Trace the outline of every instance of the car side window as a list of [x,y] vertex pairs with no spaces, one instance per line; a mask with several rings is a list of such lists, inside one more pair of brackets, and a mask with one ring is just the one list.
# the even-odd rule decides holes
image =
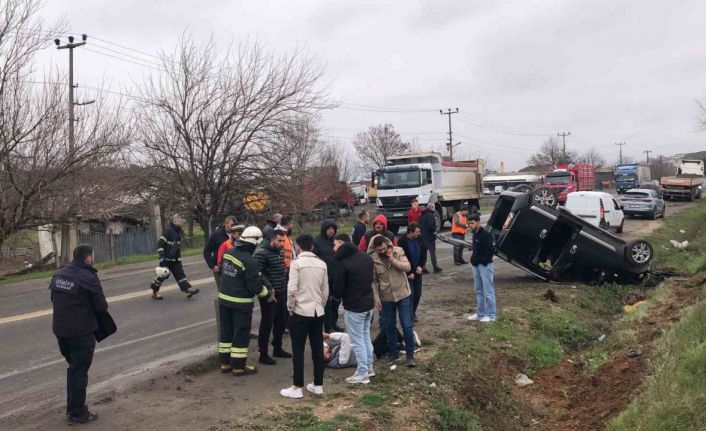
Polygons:
[[620,206],[619,205],[615,199],[613,199],[614,209],[619,210],[620,210]]

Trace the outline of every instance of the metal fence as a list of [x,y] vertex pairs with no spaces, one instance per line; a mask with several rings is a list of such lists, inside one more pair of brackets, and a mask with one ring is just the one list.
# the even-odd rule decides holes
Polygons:
[[157,247],[157,241],[153,236],[150,228],[131,228],[125,230],[119,234],[107,233],[83,233],[79,232],[79,242],[91,244],[94,249],[96,263],[113,261],[123,257],[136,255],[155,254]]

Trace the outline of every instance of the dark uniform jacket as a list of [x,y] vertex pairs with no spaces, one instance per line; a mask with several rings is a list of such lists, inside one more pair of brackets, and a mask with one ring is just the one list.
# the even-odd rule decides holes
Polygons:
[[252,310],[254,303],[254,296],[256,295],[261,298],[265,298],[269,296],[270,292],[265,286],[261,276],[257,261],[250,253],[237,246],[230,249],[223,255],[223,259],[221,265],[221,278],[218,299],[220,304],[232,308],[238,308],[248,310]]
[[335,280],[336,268],[336,260],[334,256],[333,245],[333,238],[328,238],[326,231],[331,227],[337,228],[336,224],[333,220],[327,219],[321,223],[320,233],[321,234],[314,239],[314,248],[313,252],[326,263],[328,275],[329,287],[331,289]]
[[97,314],[104,313],[108,308],[101,284],[97,276],[97,271],[92,267],[82,262],[75,261],[58,270],[52,277],[49,288],[51,292],[51,300],[53,304],[53,321],[52,328],[55,335],[59,337],[78,337],[95,332],[98,328]]
[[217,264],[218,249],[224,242],[230,238],[228,234],[223,226],[221,226],[212,233],[209,238],[205,245],[203,252],[204,259],[211,270]]
[[183,232],[182,228],[171,223],[170,223],[166,230],[161,235],[158,242],[158,251],[160,259],[164,258],[168,261],[176,261],[181,260],[181,243]]
[[410,251],[410,240],[406,235],[402,235],[398,241],[398,246],[402,248],[411,265],[411,269],[408,274],[416,273],[416,267],[422,267],[423,269],[426,264],[427,254],[427,248],[424,243],[420,236],[416,241],[419,246],[420,253],[419,258],[417,263],[412,260],[412,255]]
[[357,246],[359,245],[360,241],[361,238],[365,235],[367,228],[366,224],[358,220],[354,227],[352,235],[352,242]]
[[423,212],[421,217],[419,221],[421,232],[421,237],[422,241],[426,242],[435,241],[437,229],[436,222],[434,215],[434,211],[427,208]]
[[366,253],[361,252],[353,243],[344,243],[337,251],[335,255],[337,262],[337,269],[335,281],[333,285],[332,294],[336,299],[342,299],[344,309],[351,312],[360,313],[369,311],[374,308],[373,277],[374,266],[372,258]]
[[268,242],[264,242],[255,252],[253,256],[257,262],[259,270],[266,285],[270,288],[276,291],[282,291],[287,289],[287,270],[284,263],[284,259],[282,250],[273,248]]
[[492,235],[479,226],[478,230],[473,232],[471,264],[474,266],[485,265],[492,263],[494,252],[494,248]]

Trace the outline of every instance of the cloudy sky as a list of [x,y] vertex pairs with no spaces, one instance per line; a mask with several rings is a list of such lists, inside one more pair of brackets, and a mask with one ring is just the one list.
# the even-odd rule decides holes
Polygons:
[[[112,44],[124,45],[150,54],[172,49],[185,28],[204,40],[212,35],[224,44],[256,37],[273,50],[284,52],[304,46],[325,64],[325,82],[340,107],[323,115],[322,121],[326,136],[349,148],[354,134],[374,124],[391,122],[406,140],[416,140],[423,148],[443,148],[448,126],[447,117],[439,114],[439,109],[459,107],[460,113],[453,116],[454,142],[461,142],[456,151],[467,156],[481,155],[497,165],[502,160],[508,169],[521,168],[528,156],[549,136],[570,130],[566,145],[579,151],[593,146],[601,151],[609,161],[617,160],[618,148],[614,142],[626,141],[625,154],[644,159],[643,150],[653,150],[652,156],[706,150],[706,132],[699,132],[696,99],[706,97],[706,1],[533,1],[525,0],[497,2],[456,0],[358,1],[215,1],[201,2],[181,0],[50,1],[42,12],[49,21],[64,15],[72,32],[89,34],[89,46],[76,52],[77,81],[86,86],[108,81],[114,90],[128,91],[147,71],[153,57]],[[62,66],[67,63],[66,52],[48,49],[45,60]]]

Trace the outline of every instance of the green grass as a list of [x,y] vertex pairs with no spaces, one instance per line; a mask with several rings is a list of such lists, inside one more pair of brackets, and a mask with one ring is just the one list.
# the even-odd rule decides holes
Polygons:
[[572,311],[555,306],[537,307],[528,310],[528,318],[531,327],[535,332],[544,336],[554,338],[562,344],[575,349],[587,345],[593,338],[592,334],[586,325]]
[[435,407],[439,429],[446,431],[479,431],[480,429],[475,415],[470,411],[444,403],[438,403]]
[[564,351],[558,340],[543,335],[539,335],[532,338],[529,342],[522,345],[520,349],[527,362],[525,370],[530,375],[539,370],[545,368],[549,368],[558,364],[564,356]]
[[[698,200],[694,207],[687,209],[672,217],[667,214],[667,221],[662,228],[646,238],[652,244],[655,253],[654,264],[658,270],[671,270],[693,274],[706,269],[706,226],[703,222],[706,218],[706,199]],[[686,251],[678,251],[668,242],[671,240],[681,241],[688,240],[690,244]]]
[[344,414],[337,415],[330,420],[322,421],[315,415],[311,408],[305,407],[286,411],[283,415],[280,422],[281,428],[294,431],[361,431],[363,428],[358,418]]
[[360,404],[364,406],[375,407],[379,407],[383,406],[392,393],[390,389],[382,389],[382,390],[364,395],[360,400]]
[[653,363],[654,371],[652,376],[648,379],[646,388],[620,415],[609,422],[608,429],[613,431],[632,430],[706,430],[706,302],[701,302],[688,308],[681,320],[666,333],[658,344],[658,351]]

